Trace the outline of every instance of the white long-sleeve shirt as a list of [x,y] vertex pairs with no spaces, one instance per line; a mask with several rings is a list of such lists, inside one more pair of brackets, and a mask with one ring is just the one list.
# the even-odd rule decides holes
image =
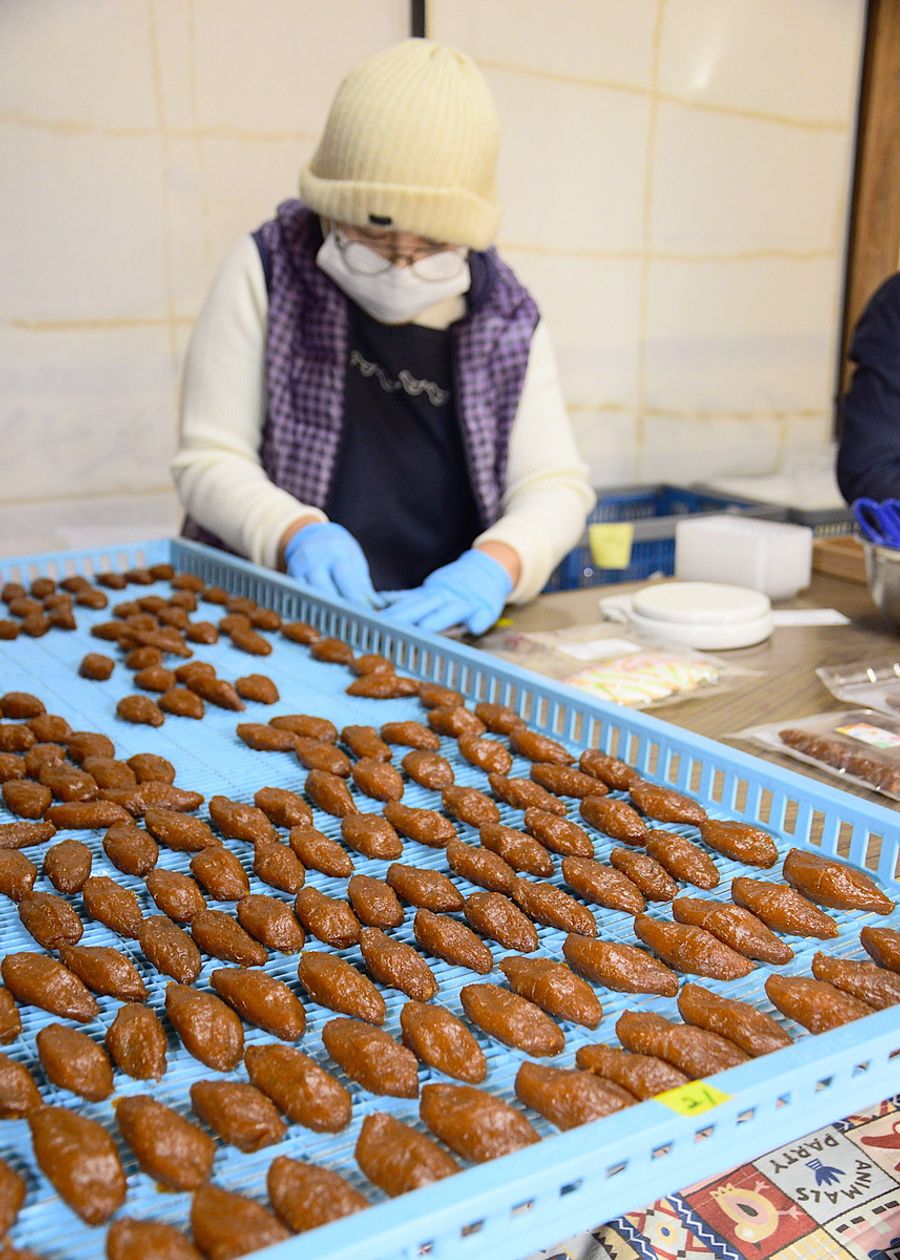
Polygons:
[[[326,520],[325,512],[305,504],[270,481],[260,461],[261,436],[266,415],[265,357],[268,298],[262,265],[254,239],[247,235],[226,256],[198,318],[188,347],[182,387],[179,448],[171,469],[184,508],[191,517],[239,553],[264,566],[276,567],[280,540],[289,526],[301,515]],[[543,322],[539,322],[533,336],[523,389],[510,438],[506,486],[501,517],[474,541],[500,541],[512,547],[521,559],[521,574],[510,599],[524,603],[538,593],[564,554],[580,539],[594,496],[577,451],[562,396],[550,336]],[[463,301],[444,303],[421,316],[416,322],[443,328],[463,313]]]

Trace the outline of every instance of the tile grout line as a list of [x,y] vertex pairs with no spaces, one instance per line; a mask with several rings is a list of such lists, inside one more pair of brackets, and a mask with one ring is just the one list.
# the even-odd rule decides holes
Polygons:
[[208,172],[204,139],[199,123],[199,111],[196,52],[197,48],[195,0],[187,0],[188,40],[189,51],[188,58],[193,143],[200,175],[200,202],[203,227],[203,238],[204,260],[209,268],[213,266],[210,222],[210,206],[206,179]]

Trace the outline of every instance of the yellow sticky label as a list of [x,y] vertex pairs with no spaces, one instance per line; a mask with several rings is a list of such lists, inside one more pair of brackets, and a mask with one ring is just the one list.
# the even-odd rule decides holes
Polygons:
[[591,553],[594,564],[599,568],[614,569],[626,569],[630,563],[634,530],[632,522],[598,523],[589,526],[588,534]]
[[701,1080],[696,1080],[685,1085],[666,1091],[655,1096],[655,1100],[668,1107],[680,1115],[693,1116],[709,1110],[729,1100],[732,1096]]

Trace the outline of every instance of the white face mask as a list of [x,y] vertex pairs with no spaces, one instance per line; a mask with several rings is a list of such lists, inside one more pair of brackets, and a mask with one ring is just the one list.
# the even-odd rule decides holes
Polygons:
[[424,279],[407,266],[392,265],[376,274],[359,274],[349,269],[332,230],[326,236],[316,258],[317,264],[345,294],[377,321],[387,324],[405,324],[438,302],[460,296],[468,291],[472,279],[467,261],[455,275],[444,279]]

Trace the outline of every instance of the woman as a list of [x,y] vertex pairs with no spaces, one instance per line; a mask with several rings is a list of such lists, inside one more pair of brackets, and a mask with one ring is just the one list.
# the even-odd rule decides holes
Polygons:
[[494,187],[499,125],[487,85],[469,57],[429,41],[411,38],[363,62],[340,84],[318,150],[300,175],[301,200],[284,202],[273,219],[237,245],[222,266],[193,333],[185,365],[180,444],[172,469],[187,516],[184,534],[280,568],[317,593],[387,610],[391,619],[436,631],[461,623],[478,635],[493,625],[507,598],[520,603],[532,598],[581,534],[594,497],[574,444],[559,387],[551,344],[534,301],[491,247],[500,217]]

